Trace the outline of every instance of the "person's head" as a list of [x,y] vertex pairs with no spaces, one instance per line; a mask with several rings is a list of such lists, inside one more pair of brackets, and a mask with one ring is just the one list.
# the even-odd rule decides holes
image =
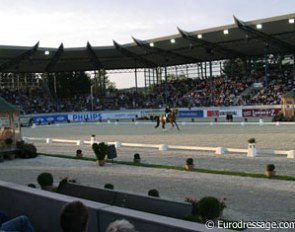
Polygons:
[[152,189],[148,191],[148,196],[159,197],[159,191],[155,189]]
[[136,231],[133,225],[128,221],[124,219],[120,220],[117,220],[111,223],[107,228],[105,232],[115,232],[113,231],[120,232],[136,232]]
[[64,205],[61,211],[60,218],[60,224],[63,231],[64,232],[85,232],[87,231],[88,223],[88,211],[84,204],[82,202],[78,201],[74,201]]

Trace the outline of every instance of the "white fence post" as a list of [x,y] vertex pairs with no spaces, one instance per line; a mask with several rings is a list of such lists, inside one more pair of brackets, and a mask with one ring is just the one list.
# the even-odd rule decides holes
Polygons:
[[214,154],[221,155],[225,153],[225,151],[224,147],[217,147],[216,149],[216,153]]
[[292,159],[294,159],[295,157],[295,150],[290,150],[288,153],[287,158]]
[[248,143],[248,151],[247,156],[250,157],[255,157],[257,154],[256,143]]
[[165,144],[161,144],[159,147],[160,152],[161,151],[165,151],[168,150],[168,146]]

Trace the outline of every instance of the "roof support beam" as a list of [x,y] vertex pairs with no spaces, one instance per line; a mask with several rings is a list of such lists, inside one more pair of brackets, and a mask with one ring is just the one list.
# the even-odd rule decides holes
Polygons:
[[147,52],[151,51],[157,53],[164,54],[166,58],[167,55],[171,57],[175,57],[179,59],[183,59],[186,60],[187,63],[193,63],[200,62],[200,60],[196,59],[196,58],[183,55],[176,53],[172,51],[160,49],[161,48],[152,47],[147,43],[144,41],[137,39],[133,37],[132,38],[136,44]]
[[88,41],[87,44],[87,51],[90,57],[93,64],[94,64],[94,68],[97,70],[102,69],[104,69],[102,64],[96,55],[90,43]]
[[53,72],[53,70],[63,53],[64,49],[63,44],[62,42],[58,49],[54,54],[48,65],[46,66],[45,71],[49,73],[49,72]]
[[116,49],[120,52],[121,52],[122,55],[126,56],[131,57],[135,60],[138,60],[145,64],[150,68],[154,68],[159,66],[155,63],[146,59],[145,59],[138,55],[128,50],[119,44],[115,41],[113,40],[114,45]]
[[14,65],[18,65],[21,61],[31,57],[37,50],[39,46],[39,42],[37,42],[30,50],[26,51],[19,55],[7,61],[0,65],[0,72],[2,72],[6,69]]
[[251,27],[244,22],[238,19],[234,16],[233,15],[235,23],[238,27],[240,29],[247,32],[248,33],[254,35],[258,37],[258,39],[262,40],[266,43],[271,44],[276,47],[285,51],[290,51],[291,49],[294,53],[295,51],[295,46],[293,46],[293,45],[276,38],[270,35],[257,30]]
[[221,53],[228,55],[230,54],[231,55],[234,57],[240,57],[247,56],[244,54],[239,52],[232,49],[227,48],[223,46],[209,42],[199,38],[195,37],[188,32],[185,31],[179,28],[177,28],[182,37],[185,39],[198,44],[205,47],[206,49],[215,50]]

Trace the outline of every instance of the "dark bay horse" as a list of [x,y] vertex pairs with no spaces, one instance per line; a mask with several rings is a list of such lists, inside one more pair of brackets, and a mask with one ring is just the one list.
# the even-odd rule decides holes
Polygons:
[[158,128],[160,124],[161,122],[162,124],[162,128],[165,129],[165,124],[167,123],[171,123],[172,127],[173,130],[175,124],[176,127],[178,131],[179,129],[179,128],[176,122],[177,109],[173,109],[173,111],[172,109],[169,116],[167,119],[164,115],[160,116],[157,116],[156,119],[157,123],[155,127],[156,128]]

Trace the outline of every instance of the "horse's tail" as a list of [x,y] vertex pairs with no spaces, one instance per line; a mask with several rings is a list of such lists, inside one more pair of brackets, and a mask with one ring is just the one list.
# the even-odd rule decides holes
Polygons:
[[155,116],[155,118],[154,118],[157,124],[156,124],[155,128],[159,128],[158,127],[160,123],[160,117],[159,116]]

